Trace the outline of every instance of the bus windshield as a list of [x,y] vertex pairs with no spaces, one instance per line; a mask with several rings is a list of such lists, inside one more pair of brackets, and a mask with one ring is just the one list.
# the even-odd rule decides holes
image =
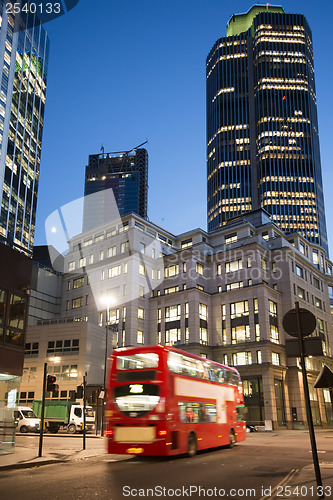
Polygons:
[[119,355],[117,358],[117,370],[128,370],[143,369],[156,368],[158,367],[159,355],[156,353],[139,353],[141,354],[123,355]]
[[120,411],[130,417],[138,417],[143,415],[154,409],[160,400],[159,393],[159,386],[148,384],[128,384],[115,387],[114,392],[115,401]]

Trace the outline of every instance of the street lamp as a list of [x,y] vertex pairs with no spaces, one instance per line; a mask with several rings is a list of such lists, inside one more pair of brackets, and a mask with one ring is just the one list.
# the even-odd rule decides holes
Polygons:
[[108,339],[109,317],[109,308],[112,302],[112,297],[110,296],[107,296],[103,297],[103,302],[106,306],[105,315],[105,349],[104,366],[104,370],[103,391],[104,389],[103,398],[103,408],[102,412],[101,431],[101,436],[105,435],[104,434],[105,413],[106,397],[106,377],[107,365],[108,343]]

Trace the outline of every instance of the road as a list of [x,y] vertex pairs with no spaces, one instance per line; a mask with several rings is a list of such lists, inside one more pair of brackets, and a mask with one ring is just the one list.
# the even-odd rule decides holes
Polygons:
[[[232,449],[222,448],[201,452],[191,459],[183,456],[171,459],[136,457],[132,459],[119,462],[110,461],[107,455],[83,460],[76,460],[62,464],[50,465],[28,470],[3,471],[0,480],[1,500],[11,500],[15,498],[24,498],[24,500],[56,500],[101,498],[111,500],[122,500],[126,498],[169,498],[173,497],[188,498],[250,498],[259,500],[294,469],[300,469],[311,462],[312,458],[308,433],[301,431],[292,431],[283,433],[254,433],[249,435],[245,443],[241,443]],[[323,431],[317,434],[317,442],[320,461],[333,462],[333,432]],[[76,438],[59,437],[59,446],[63,447],[67,439],[67,446],[78,446]],[[56,438],[52,437],[46,440],[46,446],[50,446]],[[36,438],[32,437],[28,442],[30,446]]]

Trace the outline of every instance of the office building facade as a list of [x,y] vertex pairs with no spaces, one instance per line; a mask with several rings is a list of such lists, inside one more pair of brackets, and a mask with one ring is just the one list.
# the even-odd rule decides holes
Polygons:
[[[249,422],[269,428],[302,428],[306,420],[300,361],[288,351],[288,336],[282,328],[283,315],[295,306],[295,301],[313,313],[317,319],[317,326],[312,338],[321,345],[321,355],[306,359],[311,403],[315,425],[333,425],[331,397],[328,390],[313,388],[323,363],[333,369],[332,358],[333,334],[330,302],[333,298],[332,263],[319,245],[309,243],[299,232],[286,236],[263,209],[233,218],[222,228],[208,233],[199,229],[175,236],[158,226],[133,214],[124,217],[116,224],[106,224],[71,239],[65,261],[65,272],[63,276],[61,314],[59,319],[42,321],[28,329],[24,382],[20,402],[27,402],[28,392],[37,394],[46,349],[50,373],[59,373],[59,394],[55,397],[65,399],[73,388],[75,376],[81,380],[85,368],[88,373],[88,384],[103,387],[103,369],[90,381],[89,373],[93,366],[104,368],[104,348],[107,337],[109,355],[114,347],[166,344],[236,367],[241,374]],[[98,346],[85,334],[80,335],[80,326],[69,336],[68,325],[91,323]],[[108,297],[108,305],[101,299]],[[42,344],[44,355],[39,355]],[[84,358],[88,352],[93,358]]]
[[[85,175],[85,183],[84,196],[85,194],[83,229],[84,231],[111,220],[112,216],[108,211],[109,200],[103,198],[103,193],[108,197],[108,193],[112,189],[113,194],[120,216],[132,212],[137,214],[146,219],[147,217],[148,177],[148,153],[146,149],[142,148],[137,148],[131,151],[112,153],[105,153],[90,155]],[[89,197],[88,195],[99,193],[98,197]]]
[[41,25],[27,30],[14,31],[15,23],[24,21],[11,14],[7,14],[2,3],[1,4],[0,58],[3,62],[1,79],[0,112],[0,186],[1,200],[0,233],[1,238],[28,252],[32,252],[34,236],[42,140],[48,62],[49,42],[45,31]]
[[14,452],[15,436],[15,426],[13,409],[19,399],[20,383],[23,368],[27,315],[30,293],[32,265],[32,258],[41,152],[47,72],[49,43],[46,33],[42,26],[24,30],[24,18],[6,12],[5,3],[0,1],[0,52],[1,70],[0,109],[0,195],[1,201],[0,224],[0,453]]
[[207,136],[208,230],[213,230],[225,224],[228,218],[262,207],[272,216],[272,220],[286,233],[298,231],[309,241],[321,245],[327,252],[327,240],[320,157],[313,55],[311,31],[303,15],[285,13],[282,7],[266,6],[253,6],[248,13],[232,16],[227,27],[227,36],[218,40],[207,57]]

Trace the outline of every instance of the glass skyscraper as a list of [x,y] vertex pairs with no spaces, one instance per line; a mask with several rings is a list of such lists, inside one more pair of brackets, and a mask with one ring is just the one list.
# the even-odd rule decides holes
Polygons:
[[[146,149],[142,148],[135,148],[134,150],[125,152],[105,153],[90,155],[88,164],[86,168],[85,181],[85,188],[84,192],[85,196],[83,230],[87,230],[96,226],[97,220],[101,223],[108,222],[108,214],[90,204],[103,204],[107,203],[103,198],[103,191],[112,190],[114,197],[120,216],[133,212],[147,219],[148,171],[148,153]],[[96,197],[89,200],[88,196],[98,192],[102,195],[97,199]],[[102,218],[97,217],[99,213],[103,213]]]
[[0,226],[0,240],[30,254],[33,247],[42,140],[47,73],[49,45],[49,41],[45,31],[41,25],[28,30],[20,29],[16,23],[24,23],[24,19],[5,12],[5,4],[0,1],[0,60],[3,61],[1,71],[0,110],[0,183],[1,203]]
[[311,31],[304,15],[285,13],[282,7],[268,6],[253,6],[247,14],[233,15],[227,26],[227,36],[218,40],[207,57],[207,137],[208,227],[210,231],[224,225],[229,218],[261,207],[267,211],[285,233],[299,232],[310,241],[328,249],[324,205],[319,145],[313,53]]

